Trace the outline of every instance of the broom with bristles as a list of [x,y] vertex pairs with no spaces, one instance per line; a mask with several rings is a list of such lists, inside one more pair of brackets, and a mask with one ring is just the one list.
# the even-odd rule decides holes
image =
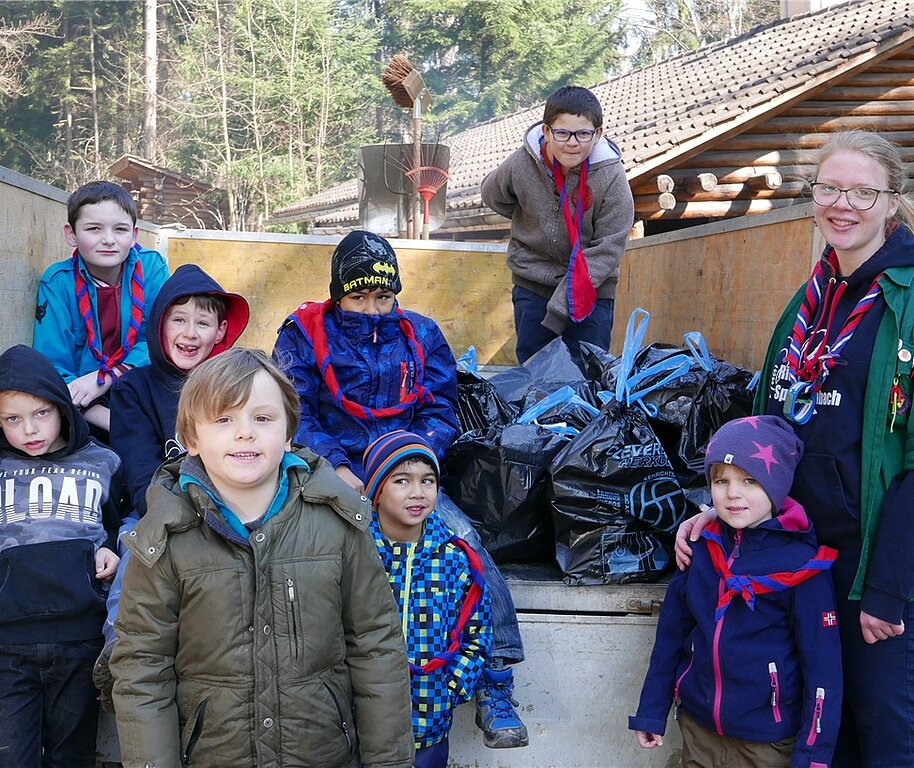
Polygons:
[[[382,73],[382,81],[398,106],[412,110],[413,144],[413,168],[418,168],[422,165],[421,158],[421,112],[423,107],[427,108],[430,103],[430,95],[420,74],[411,63],[407,57],[402,54],[395,54]],[[408,236],[418,240],[420,229],[419,221],[420,211],[420,200],[416,195],[408,226]]]

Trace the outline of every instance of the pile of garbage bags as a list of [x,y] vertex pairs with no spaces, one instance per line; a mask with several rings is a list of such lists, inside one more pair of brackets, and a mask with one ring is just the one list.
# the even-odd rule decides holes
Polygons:
[[462,434],[449,450],[444,461],[443,488],[478,527],[484,545],[496,562],[545,562],[555,560],[569,585],[655,581],[671,568],[673,535],[680,522],[710,500],[703,472],[704,452],[711,434],[726,421],[751,414],[753,374],[713,356],[699,333],[686,334],[682,348],[664,344],[643,345],[650,314],[638,308],[629,319],[623,352],[619,358],[583,343],[583,367],[578,367],[559,338],[524,363],[486,379],[477,374],[473,358],[461,358],[458,374]]

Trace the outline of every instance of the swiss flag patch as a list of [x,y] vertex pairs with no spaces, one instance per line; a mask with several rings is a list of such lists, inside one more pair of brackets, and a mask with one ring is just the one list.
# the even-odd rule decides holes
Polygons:
[[835,611],[827,611],[822,613],[822,625],[825,627],[833,627],[837,626],[837,619]]

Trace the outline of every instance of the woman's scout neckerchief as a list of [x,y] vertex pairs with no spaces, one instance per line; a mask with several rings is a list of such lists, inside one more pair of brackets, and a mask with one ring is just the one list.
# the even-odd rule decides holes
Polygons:
[[87,334],[87,344],[91,352],[99,364],[97,384],[104,385],[106,374],[117,375],[114,371],[136,344],[143,321],[145,308],[145,296],[142,263],[137,257],[131,279],[131,314],[126,336],[121,346],[110,356],[104,354],[99,337],[96,331],[95,312],[93,308],[88,286],[80,268],[78,249],[74,249],[72,260],[75,277],[75,291],[79,311],[85,325]]
[[806,287],[805,295],[799,309],[787,350],[786,359],[790,384],[783,407],[784,417],[797,424],[806,424],[816,412],[815,401],[817,393],[822,389],[831,369],[841,362],[840,353],[881,293],[880,281],[882,273],[876,276],[869,288],[851,312],[832,344],[828,343],[836,308],[848,285],[845,280],[837,281],[838,263],[834,250],[830,247],[816,265]]
[[348,398],[342,389],[333,366],[325,326],[325,315],[334,307],[334,301],[330,299],[321,303],[307,303],[299,307],[294,314],[311,341],[320,373],[330,392],[340,407],[356,418],[363,420],[389,418],[403,413],[414,405],[435,401],[434,395],[423,385],[425,364],[424,350],[416,337],[412,322],[398,306],[393,310],[398,317],[400,329],[404,335],[417,364],[417,370],[411,373],[406,369],[407,363],[402,363],[400,397],[398,404],[382,408],[374,408],[362,405]]
[[588,266],[580,244],[586,199],[588,191],[587,180],[590,162],[589,157],[580,165],[578,194],[572,211],[572,201],[568,193],[565,176],[561,164],[554,160],[550,161],[547,154],[545,141],[541,141],[541,153],[544,163],[551,168],[560,197],[560,201],[567,230],[572,247],[566,281],[566,292],[570,319],[577,324],[586,319],[594,311],[596,300],[596,291],[591,279]]

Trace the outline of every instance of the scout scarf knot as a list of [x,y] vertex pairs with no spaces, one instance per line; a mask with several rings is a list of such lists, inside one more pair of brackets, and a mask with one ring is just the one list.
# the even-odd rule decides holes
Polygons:
[[464,629],[469,620],[473,616],[482,597],[484,589],[483,565],[480,557],[467,542],[454,535],[449,541],[464,551],[469,563],[472,583],[465,597],[458,616],[457,622],[449,634],[450,641],[447,649],[421,665],[417,665],[410,661],[409,667],[411,675],[426,675],[450,663],[459,652]]
[[404,375],[404,382],[411,379],[413,384],[400,386],[400,403],[382,408],[375,408],[364,406],[348,398],[343,391],[333,367],[325,326],[325,318],[328,311],[332,311],[335,303],[330,299],[322,303],[308,303],[299,307],[294,314],[300,326],[312,343],[320,373],[329,390],[341,408],[356,418],[364,420],[389,418],[401,414],[416,405],[434,401],[434,395],[423,385],[425,357],[423,348],[417,340],[413,326],[406,314],[397,306],[393,311],[399,318],[399,324],[416,361],[417,370],[413,376]]
[[801,567],[793,571],[784,571],[758,575],[746,574],[734,574],[730,568],[721,537],[719,520],[715,520],[707,525],[700,535],[706,540],[713,566],[724,582],[725,589],[719,600],[715,613],[715,620],[720,621],[728,608],[733,598],[738,595],[744,600],[750,610],[754,610],[756,596],[773,592],[780,592],[793,587],[832,567],[837,555],[837,550],[823,546],[819,548],[814,556]]
[[569,316],[573,322],[579,323],[589,317],[596,305],[596,290],[592,282],[587,262],[580,243],[584,212],[592,203],[587,181],[590,162],[588,157],[579,167],[579,184],[576,196],[569,195],[563,168],[556,160],[549,161],[544,140],[541,144],[541,153],[545,164],[551,169],[559,196],[566,227],[572,247],[566,281],[566,288]]
[[829,248],[816,265],[810,278],[792,330],[785,359],[791,384],[784,405],[784,417],[798,424],[805,424],[815,413],[815,396],[822,388],[831,369],[841,362],[840,353],[881,293],[880,281],[882,274],[877,275],[863,297],[859,300],[835,338],[829,343],[836,309],[847,287],[846,280],[838,281],[838,261],[833,249]]
[[[110,356],[104,354],[100,340],[100,329],[96,329],[96,320],[88,285],[81,271],[78,250],[74,250],[72,259],[75,278],[75,291],[79,311],[87,330],[87,344],[92,354],[99,363],[97,381],[99,385],[104,384],[106,374],[116,375],[114,369],[121,364],[127,355],[136,344],[144,318],[145,300],[142,261],[137,257],[131,280],[131,311],[127,333],[120,347]],[[135,245],[131,250],[138,256]]]

